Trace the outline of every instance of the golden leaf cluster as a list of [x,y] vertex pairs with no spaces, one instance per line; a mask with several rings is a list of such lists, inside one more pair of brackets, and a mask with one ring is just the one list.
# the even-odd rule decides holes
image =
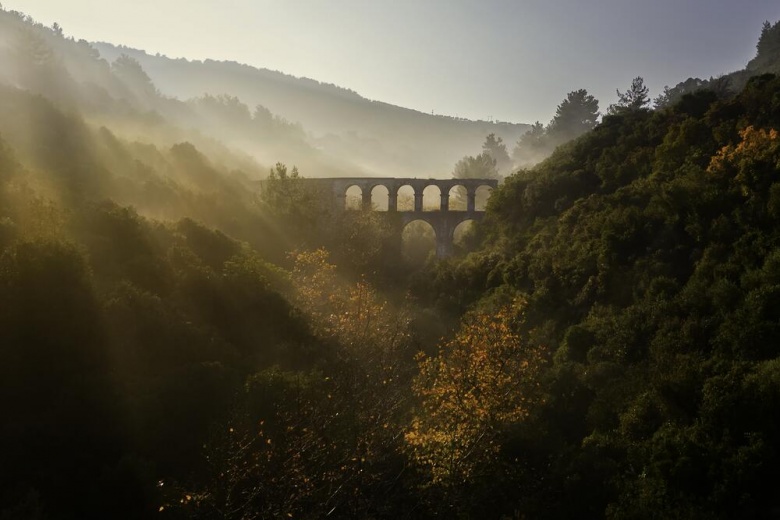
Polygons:
[[418,358],[420,372],[412,388],[421,401],[421,406],[404,438],[416,462],[429,470],[435,483],[466,481],[479,466],[492,463],[500,448],[502,433],[511,425],[526,420],[533,405],[541,400],[538,378],[545,359],[545,349],[525,344],[517,332],[517,326],[522,319],[519,302],[501,308],[494,316],[484,313],[474,314],[465,320],[455,338],[442,345],[437,356],[429,358],[421,354]]
[[777,153],[780,148],[780,139],[777,129],[756,129],[752,124],[739,132],[741,141],[736,145],[726,145],[711,159],[707,172],[714,173],[726,171],[731,167],[743,168],[746,161],[750,162],[771,160],[777,157]]

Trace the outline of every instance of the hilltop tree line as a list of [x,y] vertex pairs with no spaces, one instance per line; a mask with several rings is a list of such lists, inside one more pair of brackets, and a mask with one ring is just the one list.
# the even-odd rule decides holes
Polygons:
[[[466,156],[456,164],[452,174],[456,178],[503,178],[518,168],[533,166],[547,157],[558,147],[594,129],[599,122],[600,114],[598,101],[583,88],[568,93],[565,99],[557,106],[555,115],[546,127],[537,121],[516,143],[510,155],[502,138],[489,133],[482,147],[483,152],[476,156]],[[649,90],[645,85],[642,77],[636,77],[625,92],[617,91],[618,101],[608,107],[607,114],[614,115],[623,112],[647,107],[650,103]]]
[[[537,121],[515,144],[509,158],[505,145],[500,138],[489,135],[483,145],[483,152],[475,157],[467,156],[457,163],[453,173],[456,178],[480,177],[495,178],[504,177],[516,169],[531,167],[545,159],[559,146],[578,137],[595,128],[601,115],[598,101],[583,88],[568,93],[566,97],[558,106],[554,117],[546,126]],[[767,21],[763,24],[757,45],[757,53],[744,70],[708,79],[690,78],[672,87],[666,86],[661,94],[652,100],[653,107],[657,109],[669,108],[680,101],[684,95],[703,90],[711,91],[721,99],[728,98],[743,89],[751,76],[768,73],[780,73],[780,21],[773,24]],[[641,76],[633,79],[631,84],[625,92],[617,91],[618,101],[607,108],[606,115],[613,115],[627,109],[645,108],[650,106],[649,90]]]

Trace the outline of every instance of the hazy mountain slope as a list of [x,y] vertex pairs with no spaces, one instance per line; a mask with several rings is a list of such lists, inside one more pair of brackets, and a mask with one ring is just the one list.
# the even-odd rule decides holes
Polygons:
[[476,153],[487,134],[494,133],[512,144],[528,129],[530,125],[466,120],[443,116],[436,116],[363,98],[352,91],[305,78],[298,78],[277,72],[224,61],[192,61],[150,55],[145,52],[104,43],[94,43],[102,56],[111,62],[125,53],[137,60],[164,94],[186,99],[207,94],[236,96],[250,106],[261,105],[291,121],[300,123],[318,139],[317,144],[327,153],[334,155],[346,154],[371,171],[393,175],[448,176],[456,161],[465,154]]
[[110,64],[86,41],[67,38],[57,29],[43,26],[22,13],[0,9],[0,83],[42,96],[98,125],[104,125],[128,138],[170,146],[178,142],[189,141],[210,155],[213,151],[225,157],[229,155],[250,155],[267,167],[280,161],[294,163],[309,175],[365,175],[365,171],[350,161],[324,153],[306,138],[304,132],[266,111],[253,114],[234,99],[217,99],[188,103],[163,95],[137,61],[126,57]]

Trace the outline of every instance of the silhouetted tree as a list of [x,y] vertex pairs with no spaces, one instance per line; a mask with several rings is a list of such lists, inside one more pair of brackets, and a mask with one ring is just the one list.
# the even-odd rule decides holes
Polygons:
[[608,114],[613,115],[646,108],[649,103],[649,89],[644,85],[644,81],[642,77],[638,76],[632,80],[630,87],[626,92],[622,93],[618,90],[616,90],[618,97],[618,102],[612,105],[608,109]]
[[486,139],[482,146],[483,154],[487,154],[495,161],[497,170],[499,174],[507,174],[511,168],[512,163],[504,143],[501,137],[496,137],[494,133],[490,133],[486,138]]
[[558,105],[555,115],[546,128],[538,121],[518,141],[513,151],[512,158],[516,167],[527,167],[532,166],[549,156],[555,147],[578,137],[596,126],[599,115],[598,101],[584,89],[579,89],[568,93],[566,98]]
[[749,62],[746,68],[754,73],[759,72],[768,72],[775,73],[780,72],[780,63],[777,61],[780,56],[780,22],[777,22],[773,25],[765,20],[757,45],[757,53],[755,58]]
[[575,138],[592,129],[596,126],[599,115],[598,101],[584,89],[580,89],[568,93],[566,98],[558,106],[554,117],[548,126],[547,133],[555,144],[560,144]]
[[669,86],[665,86],[663,92],[653,100],[654,106],[657,109],[669,107],[679,101],[683,95],[705,88],[706,82],[699,78],[688,78],[686,81],[678,83],[675,87],[671,88]]

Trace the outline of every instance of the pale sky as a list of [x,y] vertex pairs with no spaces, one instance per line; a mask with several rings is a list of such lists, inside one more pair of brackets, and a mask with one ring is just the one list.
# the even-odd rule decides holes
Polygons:
[[175,58],[230,60],[332,83],[357,91],[361,96],[430,113],[517,122],[548,122],[567,92],[584,87],[599,100],[602,113],[616,98],[615,89],[625,90],[635,76],[643,76],[653,98],[667,85],[671,86],[690,77],[706,78],[740,69],[755,55],[755,46],[763,21],[780,21],[780,0],[349,0],[0,0],[5,9],[22,11],[47,26],[58,22],[68,37],[126,45]]

